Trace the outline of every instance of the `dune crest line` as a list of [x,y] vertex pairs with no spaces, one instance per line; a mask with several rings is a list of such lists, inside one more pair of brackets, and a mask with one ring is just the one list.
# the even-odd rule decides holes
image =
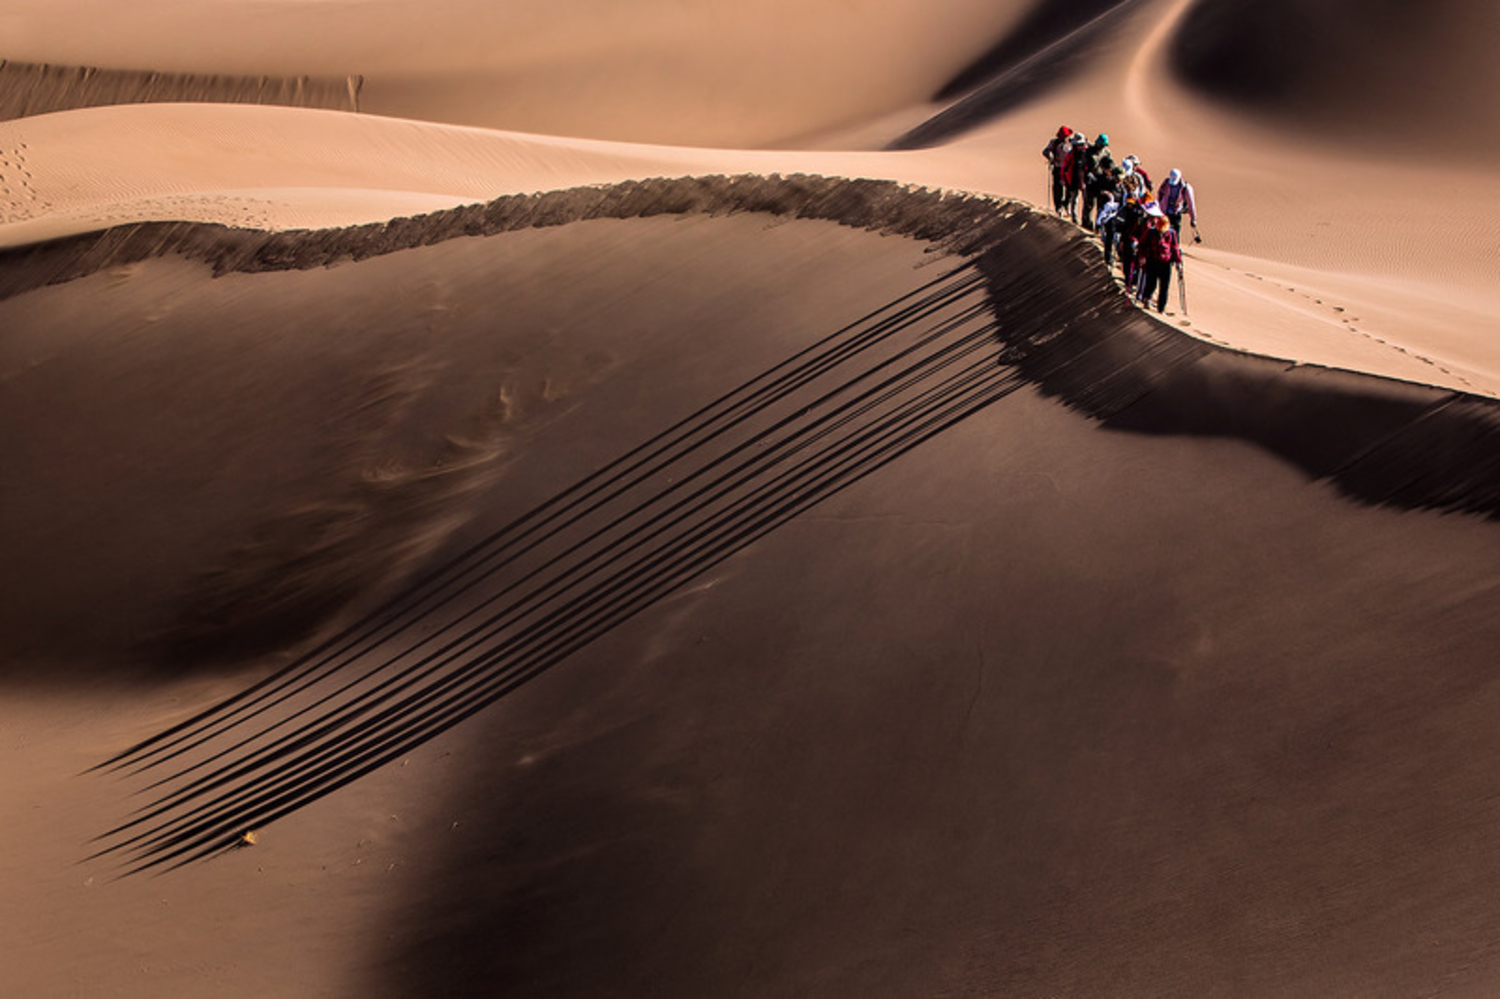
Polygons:
[[172,73],[0,60],[0,121],[73,109],[133,103],[162,102],[204,102],[257,104],[331,109],[355,112],[359,110],[359,93],[364,81],[360,76],[328,77]]

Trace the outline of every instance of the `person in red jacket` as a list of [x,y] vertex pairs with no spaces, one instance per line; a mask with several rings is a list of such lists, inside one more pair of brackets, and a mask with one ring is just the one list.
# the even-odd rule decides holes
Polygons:
[[1142,242],[1141,254],[1145,269],[1145,281],[1140,297],[1140,302],[1149,309],[1153,293],[1156,293],[1156,308],[1159,313],[1164,313],[1173,267],[1181,263],[1182,258],[1177,234],[1171,226],[1168,218],[1161,213],[1151,218],[1152,223]]
[[1075,131],[1069,138],[1069,148],[1063,160],[1062,175],[1065,187],[1065,203],[1066,213],[1074,222],[1078,221],[1077,208],[1085,177],[1088,142],[1087,138],[1083,133]]
[[1048,142],[1041,152],[1047,162],[1051,186],[1051,193],[1054,211],[1062,215],[1065,203],[1065,185],[1063,175],[1064,160],[1070,148],[1069,138],[1074,134],[1070,127],[1063,125],[1058,130],[1054,138]]

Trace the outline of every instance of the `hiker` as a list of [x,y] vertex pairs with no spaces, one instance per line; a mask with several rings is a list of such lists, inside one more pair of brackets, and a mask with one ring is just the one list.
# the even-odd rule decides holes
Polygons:
[[[1094,161],[1094,169],[1083,186],[1083,228],[1090,229],[1095,228],[1094,212],[1098,205],[1104,204],[1104,195],[1115,192],[1115,159],[1106,146]],[[1101,135],[1105,142],[1109,142],[1109,136]]]
[[1074,132],[1069,139],[1069,149],[1064,159],[1063,174],[1066,191],[1066,203],[1067,213],[1074,222],[1078,221],[1077,207],[1084,180],[1088,143],[1087,137],[1082,132]]
[[1117,165],[1111,168],[1100,189],[1098,198],[1101,211],[1106,198],[1113,203],[1114,207],[1111,218],[1108,222],[1096,220],[1096,225],[1106,246],[1106,265],[1110,263],[1119,238],[1118,218],[1120,210],[1124,207],[1125,197],[1121,184],[1123,168]]
[[1152,294],[1156,294],[1156,310],[1164,314],[1173,267],[1181,263],[1182,257],[1177,233],[1173,228],[1169,219],[1164,213],[1150,216],[1152,223],[1141,246],[1141,255],[1144,261],[1145,282],[1139,297],[1142,305],[1150,309]]
[[1145,215],[1137,198],[1127,195],[1117,217],[1113,221],[1122,273],[1127,292],[1134,297],[1138,282],[1137,260],[1139,252],[1140,238],[1144,231]]
[[1115,225],[1120,207],[1120,203],[1112,191],[1106,190],[1101,194],[1096,222],[1096,230],[1100,236],[1104,252],[1104,259],[1106,270],[1111,268],[1115,249],[1116,233]]
[[1152,182],[1150,175],[1138,157],[1133,155],[1129,158],[1133,161],[1133,168],[1134,172],[1141,180],[1143,187],[1143,201],[1151,198],[1153,189]]
[[1048,163],[1051,182],[1051,191],[1054,210],[1061,215],[1064,205],[1063,161],[1069,149],[1069,139],[1074,132],[1070,127],[1062,125],[1053,139],[1049,141],[1041,152]]
[[1157,201],[1180,241],[1180,228],[1182,216],[1186,211],[1191,225],[1195,230],[1197,225],[1195,200],[1192,185],[1184,180],[1181,170],[1173,167],[1157,192]]
[[1137,172],[1138,160],[1134,155],[1127,155],[1121,164],[1123,171],[1121,182],[1121,189],[1126,198],[1134,198],[1139,201],[1150,195],[1141,174]]

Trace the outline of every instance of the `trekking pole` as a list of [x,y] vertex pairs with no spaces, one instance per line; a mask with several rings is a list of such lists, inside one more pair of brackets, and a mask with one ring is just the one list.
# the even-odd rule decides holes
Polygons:
[[1178,276],[1180,305],[1185,316],[1188,314],[1186,294],[1185,277],[1185,273],[1182,261],[1178,260],[1176,266]]

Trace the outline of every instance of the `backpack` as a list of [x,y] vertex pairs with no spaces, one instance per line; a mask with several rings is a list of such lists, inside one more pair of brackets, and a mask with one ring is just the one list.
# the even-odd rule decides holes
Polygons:
[[1174,183],[1169,180],[1164,182],[1159,193],[1158,202],[1163,211],[1169,214],[1179,213],[1185,208],[1187,184],[1185,180]]
[[1177,234],[1169,227],[1164,229],[1156,229],[1148,234],[1147,250],[1151,259],[1164,263],[1172,263],[1176,256]]

